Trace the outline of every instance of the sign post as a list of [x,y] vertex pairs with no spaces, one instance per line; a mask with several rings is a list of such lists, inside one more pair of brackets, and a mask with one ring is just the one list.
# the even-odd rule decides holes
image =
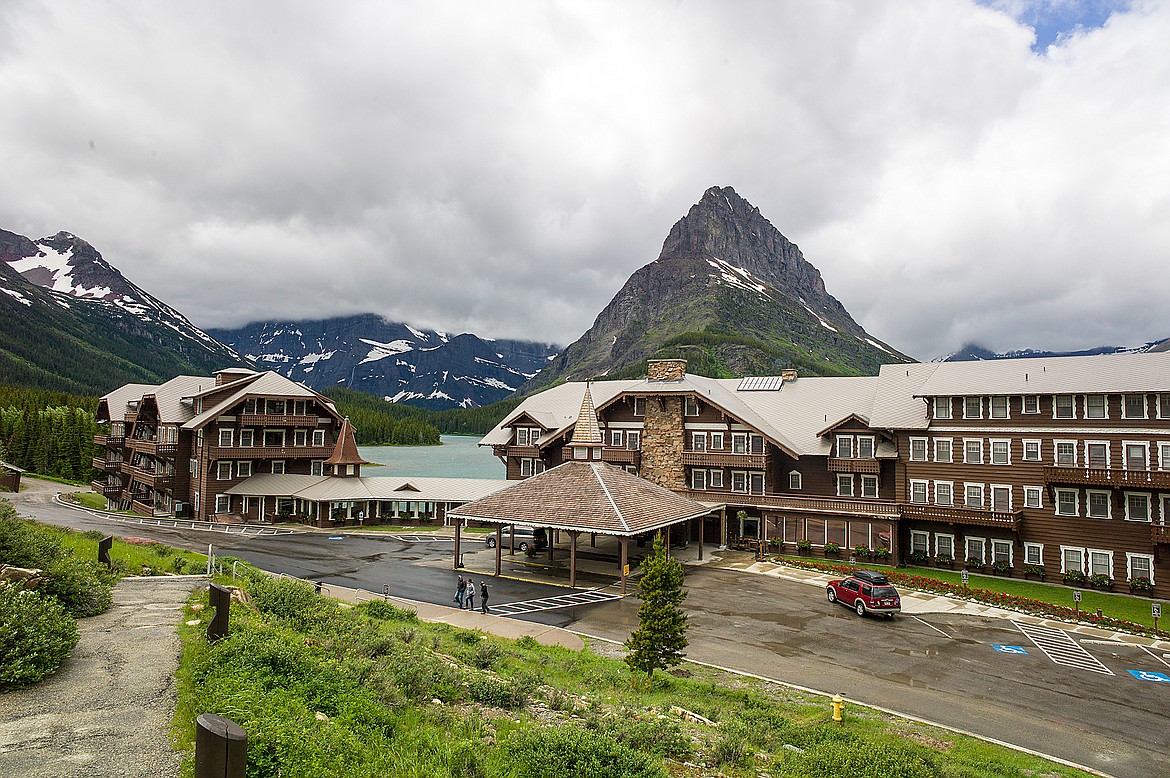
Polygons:
[[969,573],[966,569],[961,572],[961,581],[963,586],[967,587],[969,583]]
[[1073,589],[1073,595],[1074,607],[1079,620],[1079,605],[1082,599],[1082,591],[1078,589]]
[[1154,628],[1156,633],[1158,630],[1158,622],[1161,616],[1161,604],[1156,602],[1152,604],[1152,615],[1154,623]]

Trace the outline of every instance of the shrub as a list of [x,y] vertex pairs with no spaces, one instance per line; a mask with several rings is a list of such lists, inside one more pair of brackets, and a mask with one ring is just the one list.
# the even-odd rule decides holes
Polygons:
[[112,602],[113,579],[95,563],[84,562],[63,549],[62,554],[49,563],[42,573],[43,581],[38,590],[43,594],[56,597],[70,614],[76,618],[81,618],[96,615],[107,610]]
[[984,560],[978,557],[966,557],[965,563],[967,568],[972,569],[982,569],[984,566]]
[[1112,587],[1114,581],[1107,574],[1093,574],[1088,580],[1091,587],[1095,589],[1106,590]]
[[1085,585],[1087,581],[1087,576],[1082,571],[1076,570],[1069,570],[1064,573],[1063,580],[1065,584],[1081,586]]
[[495,678],[490,676],[477,674],[468,679],[467,686],[469,699],[478,704],[507,709],[517,709],[523,707],[527,701],[526,694],[516,683]]
[[35,590],[23,590],[16,587],[0,584],[0,690],[12,689],[34,683],[56,671],[77,643],[79,635],[76,623],[66,612],[62,604],[53,598],[43,596]]
[[501,743],[500,749],[511,762],[518,778],[666,778],[664,770],[647,755],[639,753],[603,734],[576,726],[562,726],[554,728],[527,729],[516,732]]
[[863,544],[860,544],[853,547],[852,551],[855,558],[860,559],[868,558],[870,555],[870,550],[868,546]]
[[835,555],[839,554],[840,550],[840,545],[837,543],[829,541],[824,544],[824,551],[826,555]]
[[954,562],[954,557],[949,554],[938,554],[935,558],[936,564],[941,565],[952,565]]
[[1000,560],[993,563],[991,567],[993,573],[1000,574],[1007,574],[1012,571],[1012,567],[1008,561]]
[[796,546],[799,552],[803,553],[807,553],[811,550],[812,546],[812,542],[807,539],[800,539],[796,541]]
[[464,652],[462,658],[469,664],[480,669],[490,669],[497,663],[503,654],[503,651],[499,644],[488,640],[483,640],[468,651]]
[[418,622],[417,612],[411,609],[397,607],[384,600],[379,599],[363,602],[358,607],[358,611],[378,620],[390,621]]
[[871,554],[874,559],[880,561],[888,561],[891,556],[890,548],[880,547],[878,548],[872,549]]
[[916,551],[908,555],[908,563],[915,565],[922,565],[926,563],[928,559],[926,552]]
[[251,593],[254,603],[261,612],[285,619],[303,627],[316,616],[316,611],[322,603],[322,599],[309,584],[292,579],[274,578],[258,573],[252,580]]
[[1026,564],[1024,567],[1024,571],[1025,575],[1030,575],[1043,576],[1045,571],[1044,566],[1042,565]]
[[622,716],[595,720],[589,725],[616,741],[636,751],[681,761],[690,757],[694,752],[689,738],[678,723],[669,719],[644,719]]

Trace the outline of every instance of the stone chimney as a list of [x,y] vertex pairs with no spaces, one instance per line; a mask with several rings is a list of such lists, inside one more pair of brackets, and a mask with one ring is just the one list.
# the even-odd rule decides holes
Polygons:
[[647,362],[647,377],[649,381],[677,382],[682,381],[685,375],[687,363],[686,359],[654,359]]
[[798,375],[797,369],[793,367],[786,367],[781,372],[781,378],[783,382],[795,381],[797,379]]

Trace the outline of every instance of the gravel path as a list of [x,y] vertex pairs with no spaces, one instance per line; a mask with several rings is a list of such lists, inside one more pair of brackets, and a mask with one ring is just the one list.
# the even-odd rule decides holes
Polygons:
[[176,703],[175,674],[180,653],[179,626],[184,604],[195,587],[207,585],[201,576],[125,578],[115,587],[113,607],[104,614],[79,621],[80,642],[56,674],[29,688],[0,695],[0,776],[147,778],[177,776],[182,755],[170,746],[168,734]]

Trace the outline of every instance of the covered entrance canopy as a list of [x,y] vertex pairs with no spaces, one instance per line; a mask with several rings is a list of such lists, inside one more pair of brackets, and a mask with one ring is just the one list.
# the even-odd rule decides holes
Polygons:
[[[575,587],[577,538],[582,532],[616,536],[619,540],[622,590],[625,594],[629,538],[660,529],[706,515],[712,511],[712,506],[692,500],[607,463],[570,461],[450,511],[449,516],[455,519],[456,539],[456,566],[459,559],[460,528],[463,521],[471,519],[498,524],[522,524],[566,531],[570,538],[570,585]],[[501,572],[501,548],[497,529],[496,556],[496,576]]]

